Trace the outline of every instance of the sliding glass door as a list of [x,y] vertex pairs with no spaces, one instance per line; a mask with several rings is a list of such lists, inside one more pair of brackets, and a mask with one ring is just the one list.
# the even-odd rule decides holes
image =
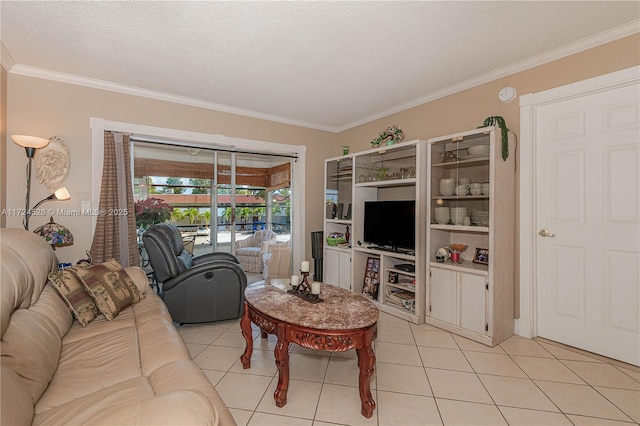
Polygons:
[[[154,222],[172,222],[180,229],[186,248],[195,255],[213,251],[235,252],[236,243],[263,229],[273,230],[278,236],[278,242],[291,240],[291,181],[292,161],[291,157],[253,153],[243,153],[174,144],[134,141],[133,157],[134,197],[137,207],[136,217],[139,235]],[[149,214],[150,220],[145,220],[143,210],[151,205],[167,205],[171,212],[169,217],[157,217],[153,220],[153,214]]]

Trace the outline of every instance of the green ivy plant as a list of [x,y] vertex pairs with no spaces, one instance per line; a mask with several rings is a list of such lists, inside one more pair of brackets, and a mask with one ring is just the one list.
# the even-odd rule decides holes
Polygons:
[[506,125],[504,118],[500,116],[490,116],[485,119],[483,123],[479,128],[489,126],[497,125],[501,129],[502,139],[502,157],[505,162],[509,155],[508,138],[508,134],[509,130]]
[[372,146],[376,147],[381,145],[384,141],[386,145],[392,145],[399,142],[403,140],[405,136],[403,130],[397,125],[387,127],[383,132],[380,133],[378,137],[371,141]]

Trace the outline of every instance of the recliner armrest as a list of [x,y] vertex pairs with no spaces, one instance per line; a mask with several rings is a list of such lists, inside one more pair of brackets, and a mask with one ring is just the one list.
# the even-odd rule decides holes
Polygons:
[[193,266],[193,267],[181,273],[175,277],[164,282],[162,286],[163,292],[165,293],[180,285],[180,284],[188,282],[208,272],[214,272],[218,269],[223,269],[223,268],[236,270],[240,276],[244,277],[244,283],[246,287],[246,276],[240,265],[237,263],[226,260],[218,260],[216,261],[208,262]]
[[239,263],[238,259],[234,255],[230,253],[224,252],[213,252],[211,253],[206,253],[192,258],[193,265],[198,265],[209,262],[220,260],[225,260],[230,261],[235,263]]

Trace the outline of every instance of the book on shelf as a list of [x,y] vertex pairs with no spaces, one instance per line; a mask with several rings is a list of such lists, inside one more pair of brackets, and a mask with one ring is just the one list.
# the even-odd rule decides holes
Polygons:
[[411,292],[399,289],[391,289],[386,291],[387,301],[392,304],[398,306],[403,307],[406,309],[411,310],[415,310],[415,294]]

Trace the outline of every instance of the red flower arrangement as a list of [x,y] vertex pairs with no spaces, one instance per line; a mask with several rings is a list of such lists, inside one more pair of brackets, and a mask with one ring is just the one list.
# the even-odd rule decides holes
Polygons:
[[171,213],[174,208],[161,199],[152,197],[137,201],[134,205],[135,209],[136,225],[138,228],[143,227],[147,227],[154,224],[165,222],[171,218]]

